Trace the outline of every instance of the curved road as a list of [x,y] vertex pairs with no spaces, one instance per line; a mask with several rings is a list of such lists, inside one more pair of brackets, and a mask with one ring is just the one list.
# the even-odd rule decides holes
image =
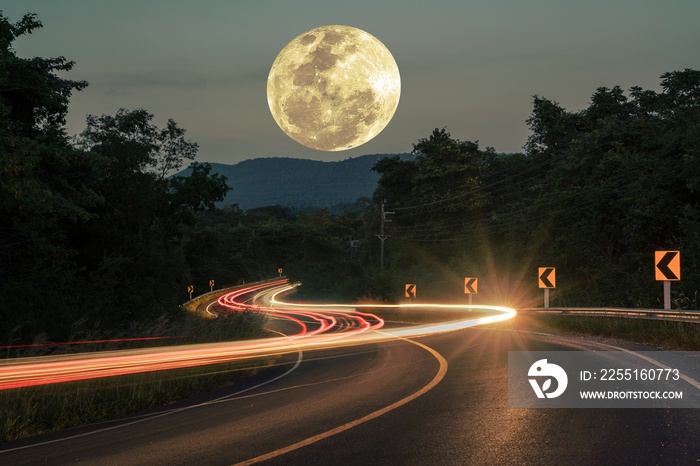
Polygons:
[[361,345],[290,352],[282,357],[279,364],[239,384],[179,404],[114,421],[54,433],[0,445],[0,464],[189,465],[277,464],[342,465],[589,464],[693,464],[700,460],[700,417],[696,409],[516,409],[508,407],[508,351],[585,349],[608,350],[612,348],[593,340],[528,332],[518,317],[506,325],[474,327],[405,340],[396,338]]

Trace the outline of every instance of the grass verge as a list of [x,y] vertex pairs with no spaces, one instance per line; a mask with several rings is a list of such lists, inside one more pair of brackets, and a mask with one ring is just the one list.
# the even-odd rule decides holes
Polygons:
[[0,441],[9,441],[38,434],[91,423],[137,412],[152,407],[161,406],[232,383],[272,364],[271,359],[258,359],[248,361],[169,371],[156,372],[109,378],[0,391]]
[[517,319],[536,330],[547,331],[562,331],[570,333],[591,335],[621,339],[642,343],[649,343],[663,348],[694,351],[700,350],[700,324],[688,322],[602,317],[584,317],[545,315],[517,315]]
[[[33,435],[104,420],[140,411],[152,407],[161,406],[221,387],[248,376],[273,363],[272,358],[258,359],[169,371],[162,371],[132,375],[0,391],[0,443]],[[173,320],[164,318],[143,328],[130,329],[126,335],[150,336],[155,335],[180,335],[179,343],[195,343],[221,341],[235,341],[262,337],[267,334],[263,329],[266,322],[264,314],[250,311],[222,315],[216,319],[204,319],[189,312]],[[106,343],[70,346],[34,346],[7,352],[8,356],[20,357],[62,354],[70,352],[127,349],[168,344],[169,339],[150,343]],[[79,334],[79,338],[85,339],[85,335]]]

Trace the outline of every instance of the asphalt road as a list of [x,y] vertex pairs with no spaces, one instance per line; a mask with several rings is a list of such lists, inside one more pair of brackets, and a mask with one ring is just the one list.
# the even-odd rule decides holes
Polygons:
[[508,407],[508,351],[520,350],[609,349],[589,339],[551,336],[519,330],[518,317],[513,325],[465,329],[406,341],[402,340],[288,355],[278,365],[236,385],[182,403],[119,420],[38,436],[27,440],[0,444],[0,465],[87,465],[231,465],[266,456],[265,465],[349,465],[624,464],[697,464],[700,460],[700,415],[696,409],[519,409]]

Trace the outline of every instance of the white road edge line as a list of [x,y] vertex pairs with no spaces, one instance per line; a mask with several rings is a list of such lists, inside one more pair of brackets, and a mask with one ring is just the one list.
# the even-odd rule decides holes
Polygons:
[[[205,402],[189,406],[182,408],[178,408],[140,418],[129,422],[84,433],[39,443],[22,446],[4,450],[0,450],[0,454],[15,451],[27,449],[55,443],[58,443],[74,439],[88,436],[117,429],[156,419],[170,415],[220,402],[223,400],[231,398],[261,387],[276,381],[290,374],[300,366],[303,358],[303,352],[298,349],[298,358],[294,365],[284,373],[278,376],[251,387]],[[283,333],[274,331],[274,332],[286,337]]]
[[[653,364],[662,369],[671,369],[670,367],[652,358],[639,353],[635,351],[609,344],[600,342],[594,342],[595,344],[624,352]],[[700,391],[700,382],[686,375],[682,374],[679,377]],[[558,338],[568,337],[564,335],[558,335],[540,332],[520,330],[511,330],[517,332],[534,334]]]

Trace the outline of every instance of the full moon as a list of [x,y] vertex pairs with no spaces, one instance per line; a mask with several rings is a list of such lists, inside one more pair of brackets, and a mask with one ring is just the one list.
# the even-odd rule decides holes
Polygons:
[[283,48],[273,63],[267,80],[267,97],[270,110],[279,127],[293,140],[310,148],[325,151],[342,151],[362,145],[373,138],[383,130],[392,118],[398,105],[400,93],[400,77],[397,65],[389,50],[375,37],[357,28],[339,25],[330,25],[312,29],[296,37]]

